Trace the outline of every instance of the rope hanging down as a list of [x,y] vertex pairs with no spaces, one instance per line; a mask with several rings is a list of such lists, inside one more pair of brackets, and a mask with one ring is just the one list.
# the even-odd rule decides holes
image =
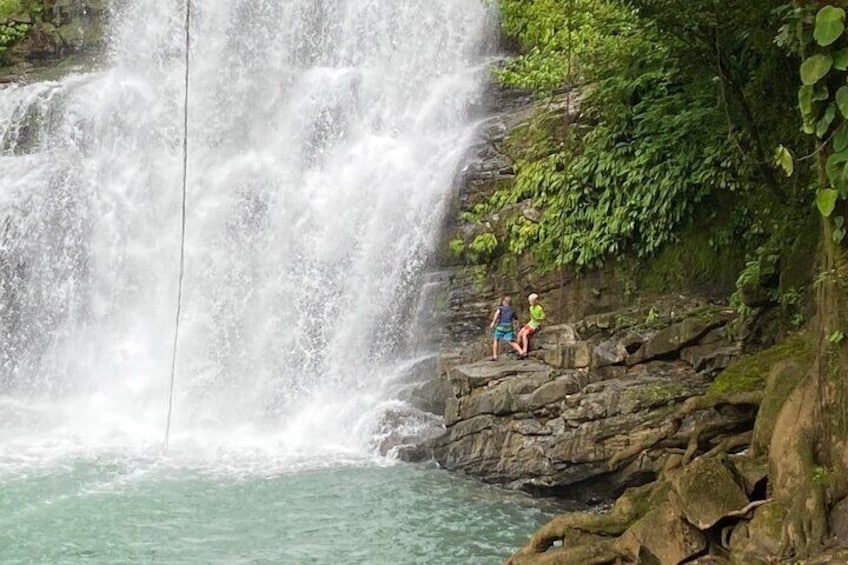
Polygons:
[[185,261],[186,215],[188,164],[189,91],[190,81],[190,52],[191,34],[190,30],[191,16],[191,0],[186,0],[185,22],[184,27],[185,49],[185,64],[183,118],[183,152],[182,177],[181,228],[179,273],[178,290],[172,357],[168,403],[167,421],[163,447],[163,451],[167,453],[169,444],[173,405],[175,375],[180,328]]

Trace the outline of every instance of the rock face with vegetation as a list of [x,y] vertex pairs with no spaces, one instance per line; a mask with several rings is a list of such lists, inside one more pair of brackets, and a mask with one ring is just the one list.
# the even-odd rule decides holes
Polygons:
[[108,14],[107,3],[103,0],[0,0],[0,82],[24,80],[31,75],[41,76],[46,71],[47,75],[60,72],[62,67],[72,63],[74,57],[92,58],[103,45],[103,31]]
[[[535,94],[492,139],[481,170],[495,172],[471,177],[447,243],[453,262],[451,301],[456,339],[479,340],[499,296],[538,292],[558,326],[542,337],[533,363],[468,363],[486,357],[483,345],[444,356],[440,386],[451,391],[445,404],[447,433],[429,444],[443,466],[552,495],[598,490],[612,495],[632,484],[607,514],[569,514],[552,521],[509,561],[513,563],[773,563],[787,558],[811,563],[846,562],[848,499],[848,339],[848,227],[848,115],[846,1],[719,0],[707,6],[680,0],[500,0],[504,28],[519,52],[496,71],[500,82]],[[651,328],[647,306],[680,294],[730,306],[739,317],[715,327],[695,315],[669,316]],[[586,331],[590,321],[626,312],[629,304],[642,324],[605,323],[601,332]],[[714,340],[718,327],[728,328],[730,341]],[[656,385],[662,393],[641,395]]]

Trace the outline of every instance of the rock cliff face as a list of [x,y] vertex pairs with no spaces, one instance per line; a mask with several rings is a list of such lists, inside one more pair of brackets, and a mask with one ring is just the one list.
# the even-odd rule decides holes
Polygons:
[[[539,295],[551,318],[563,322],[573,322],[591,314],[607,312],[630,305],[634,297],[627,292],[627,283],[614,268],[603,268],[578,277],[568,269],[541,273],[529,254],[514,258],[514,266],[509,273],[477,267],[464,267],[462,260],[445,253],[441,260],[449,278],[444,302],[446,306],[442,322],[445,329],[445,343],[463,343],[478,338],[486,332],[491,310],[503,294],[511,295],[516,299],[525,297],[532,292]],[[493,79],[488,96],[480,110],[488,117],[480,129],[479,141],[470,151],[466,168],[462,171],[460,185],[446,227],[443,248],[447,249],[449,240],[456,237],[467,240],[503,221],[503,215],[496,214],[481,223],[468,221],[464,215],[489,198],[498,190],[514,184],[516,177],[513,145],[522,144],[521,137],[536,115],[544,114],[546,122],[556,135],[565,136],[566,123],[577,123],[580,118],[580,96],[575,93],[561,93],[548,100],[536,100],[531,94],[499,85]],[[539,215],[529,200],[520,204],[521,213],[530,220]]]
[[[671,418],[688,399],[706,393],[712,377],[738,356],[740,346],[731,336],[732,310],[680,299],[645,310],[638,309],[588,317],[578,323],[546,327],[536,340],[529,360],[518,360],[505,355],[498,361],[485,361],[488,342],[442,353],[438,378],[425,389],[443,395],[446,434],[427,444],[436,460],[445,468],[541,494],[553,494],[588,500],[608,499],[629,486],[653,480],[662,467],[671,447],[685,452],[694,428],[701,427],[696,446],[704,451],[733,435],[752,428],[756,406],[697,410],[678,422]],[[433,409],[432,397],[426,404]]]

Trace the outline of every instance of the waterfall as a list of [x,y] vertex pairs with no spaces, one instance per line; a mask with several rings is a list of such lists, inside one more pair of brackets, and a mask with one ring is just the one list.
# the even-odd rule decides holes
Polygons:
[[[188,204],[183,330],[177,366],[173,446],[240,444],[256,441],[295,451],[352,445],[355,417],[379,403],[387,375],[414,346],[418,332],[413,320],[423,272],[434,250],[456,172],[475,134],[474,111],[482,96],[494,16],[484,0],[207,0],[197,3],[192,24]],[[183,81],[182,4],[176,1],[129,0],[114,8],[105,68],[58,81],[0,86],[0,451],[57,443],[74,448],[159,444],[164,426],[178,273]]]

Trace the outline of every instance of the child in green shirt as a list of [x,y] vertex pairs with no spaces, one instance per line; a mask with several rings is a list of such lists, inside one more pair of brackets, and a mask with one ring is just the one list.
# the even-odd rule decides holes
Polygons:
[[526,358],[529,348],[529,338],[540,329],[542,322],[545,318],[545,313],[542,307],[538,302],[538,295],[534,293],[527,298],[530,305],[530,321],[521,328],[517,336],[516,343],[511,344],[513,348],[518,354],[520,358]]

